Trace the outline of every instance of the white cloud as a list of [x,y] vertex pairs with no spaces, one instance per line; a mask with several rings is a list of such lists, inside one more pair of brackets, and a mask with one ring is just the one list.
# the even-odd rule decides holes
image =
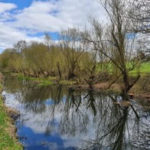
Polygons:
[[[86,27],[89,26],[89,17],[93,17],[104,21],[106,20],[104,11],[100,6],[97,0],[63,0],[59,0],[57,1],[33,1],[33,2],[29,7],[25,8],[22,10],[17,9],[16,5],[15,4],[7,3],[0,3],[0,37],[0,49],[3,49],[11,46],[19,40],[42,40],[38,37],[32,37],[28,36],[28,34],[34,32],[34,33],[39,32],[59,32],[64,29],[66,29],[70,27],[76,27],[82,29],[86,26]],[[15,9],[15,13],[10,13],[9,11],[13,9]]]
[[3,12],[11,10],[16,8],[16,5],[11,3],[6,3],[0,2],[0,13],[4,13]]
[[84,26],[88,24],[89,18],[90,17],[97,17],[98,19],[103,18],[103,20],[105,19],[104,15],[104,11],[96,0],[93,1],[89,0],[73,0],[75,1],[67,0],[62,0],[54,3],[46,2],[35,1],[31,6],[25,9],[19,14],[16,17],[17,20],[14,25],[17,27],[22,26],[26,28],[38,31],[45,31],[58,32],[63,29],[67,29],[69,27],[77,27],[81,28],[86,27]]
[[25,34],[25,33],[18,30],[5,25],[4,23],[0,23],[0,29],[3,29],[1,30],[0,31],[0,49],[10,48],[11,47],[20,40],[33,41],[40,41],[43,40],[38,37],[30,37]]

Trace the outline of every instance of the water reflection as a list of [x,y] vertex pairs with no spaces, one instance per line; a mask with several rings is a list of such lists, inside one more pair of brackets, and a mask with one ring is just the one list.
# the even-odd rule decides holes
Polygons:
[[[40,87],[35,86],[32,82],[23,82],[13,79],[9,79],[5,81],[5,88],[6,104],[14,108],[19,110],[21,114],[19,119],[17,121],[18,134],[22,143],[24,144],[26,150],[70,150],[78,149],[93,150],[146,150],[150,149],[150,116],[147,112],[143,110],[143,107],[132,100],[132,104],[140,117],[140,119],[138,120],[132,108],[125,106],[121,106],[115,101],[121,101],[121,97],[113,95],[107,95],[103,93],[96,93],[90,90],[88,91],[79,91],[73,89],[60,86]],[[13,86],[9,84],[13,82]]]

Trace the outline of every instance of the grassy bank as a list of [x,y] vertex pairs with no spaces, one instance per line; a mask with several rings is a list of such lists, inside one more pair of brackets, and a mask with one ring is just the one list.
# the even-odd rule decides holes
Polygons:
[[[1,94],[0,95],[0,150],[22,150],[22,147],[17,140],[15,136],[15,128],[13,124],[12,126],[12,121],[10,117],[8,116],[8,112],[6,107],[4,106]],[[2,85],[0,85],[0,94],[2,90]]]
[[57,77],[53,77],[41,78],[29,77],[25,76],[22,74],[14,74],[16,73],[10,75],[16,76],[19,80],[29,80],[34,82],[38,84],[38,86],[46,86],[58,84],[63,85],[72,85],[76,84],[76,81],[70,80],[58,80]]
[[[43,86],[56,85],[65,85],[71,87],[82,89],[89,89],[89,86],[84,82],[80,82],[76,79],[77,80],[61,80],[59,81],[57,77],[38,78],[32,77],[27,77],[22,74],[18,73],[9,73],[12,75],[16,77],[20,80],[29,80],[35,83],[39,86]],[[140,70],[141,77],[139,80],[133,87],[130,91],[130,93],[136,95],[134,96],[147,97],[150,99],[150,66],[149,68],[150,64],[149,62],[142,64]],[[118,81],[114,83],[110,86],[109,86],[112,82],[114,79],[110,76],[107,80],[105,79],[97,82],[93,84],[94,91],[95,90],[113,91],[119,93],[120,93],[123,86],[122,79],[116,80]],[[137,75],[138,70],[133,70],[130,75],[131,80],[135,80],[134,79]]]

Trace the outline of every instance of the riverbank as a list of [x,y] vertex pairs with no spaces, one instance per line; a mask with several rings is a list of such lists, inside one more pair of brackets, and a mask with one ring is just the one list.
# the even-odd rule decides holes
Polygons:
[[[98,91],[103,91],[110,92],[114,93],[114,92],[119,94],[121,91],[121,83],[115,83],[110,86],[112,87],[109,87],[110,83],[108,82],[103,82],[99,83],[93,85],[93,90]],[[142,89],[138,87],[141,86],[137,83],[129,92],[130,99],[131,98],[145,99],[150,100],[150,91],[148,91],[140,90]],[[74,85],[74,88],[77,89],[81,89],[86,90],[84,89],[88,90],[89,88],[89,86],[87,85]]]
[[[31,77],[27,77],[21,74],[14,74],[12,75],[16,77],[20,80],[29,80],[34,82],[39,86],[43,86],[56,85],[60,84],[58,85],[68,86],[72,88],[83,90],[88,90],[90,89],[88,84],[84,83],[81,83],[76,80],[62,80],[58,81],[56,77],[38,78]],[[129,92],[130,97],[133,98],[142,98],[150,100],[150,81],[149,74],[145,75],[143,75],[139,80],[133,87]],[[121,81],[117,81],[116,83],[111,84],[112,81],[111,80],[109,81],[102,81],[95,84],[93,84],[93,90],[98,91],[109,91],[117,93],[120,93],[123,86]]]
[[8,108],[4,105],[3,98],[1,94],[2,92],[2,84],[0,84],[0,150],[22,150],[22,148],[21,144],[17,141],[16,134],[16,129],[14,123],[14,122],[11,118],[12,114],[16,113],[14,112]]

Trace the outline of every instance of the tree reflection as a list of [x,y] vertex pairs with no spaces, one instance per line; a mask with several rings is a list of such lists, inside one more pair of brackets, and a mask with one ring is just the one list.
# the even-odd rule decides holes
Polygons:
[[[64,137],[71,139],[78,140],[79,144],[77,149],[94,150],[124,150],[149,149],[150,147],[149,143],[150,139],[149,135],[150,131],[149,125],[150,121],[144,120],[149,118],[149,114],[146,119],[144,116],[148,112],[144,112],[139,109],[139,105],[124,103],[122,97],[112,94],[110,95],[102,93],[97,93],[91,90],[87,91],[82,91],[71,88],[60,86],[38,87],[30,84],[26,84],[21,86],[16,86],[16,95],[18,96],[18,101],[24,104],[25,109],[29,116],[32,114],[36,117],[37,115],[38,120],[31,118],[33,122],[32,124],[36,124],[37,129],[44,128],[44,133],[48,136],[54,132],[55,132]],[[138,111],[139,117],[140,115],[140,120],[138,120],[134,111]],[[15,88],[11,87],[8,87],[9,91],[13,88],[13,93]]]

